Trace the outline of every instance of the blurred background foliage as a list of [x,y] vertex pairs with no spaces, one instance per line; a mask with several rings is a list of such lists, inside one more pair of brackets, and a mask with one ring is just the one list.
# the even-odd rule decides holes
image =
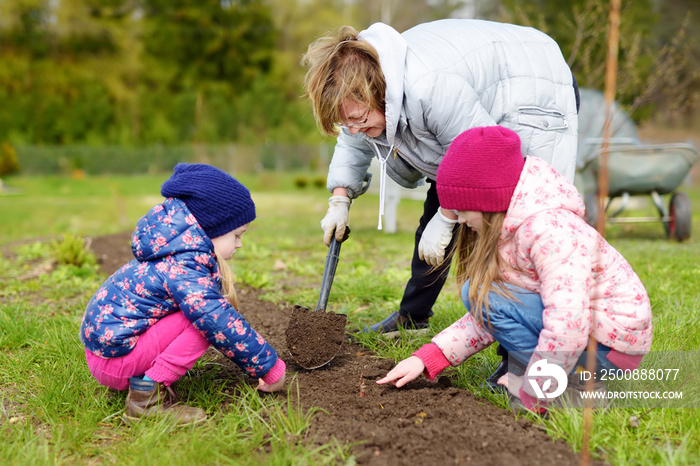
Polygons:
[[[89,157],[79,154],[111,147],[132,148],[122,159],[123,169],[148,170],[143,160],[167,146],[166,156],[185,161],[183,153],[201,151],[207,145],[223,145],[214,157],[227,158],[234,147],[263,146],[262,166],[279,166],[277,144],[297,145],[291,148],[318,160],[319,145],[334,143],[320,137],[301,86],[304,72],[299,63],[310,41],[347,23],[361,30],[376,21],[385,21],[401,31],[425,21],[448,17],[476,17],[533,26],[551,35],[560,45],[581,86],[603,89],[609,0],[422,0],[46,0],[0,0],[0,141],[17,148],[22,170],[36,171],[54,165],[62,169],[91,171]],[[695,104],[700,86],[700,18],[697,0],[623,0],[618,99],[638,123],[652,119],[683,126],[697,123]],[[64,146],[67,154],[42,153],[44,147]]]

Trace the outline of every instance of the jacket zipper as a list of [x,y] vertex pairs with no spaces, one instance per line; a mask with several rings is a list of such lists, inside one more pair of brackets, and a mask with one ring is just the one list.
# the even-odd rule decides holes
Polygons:
[[[398,155],[402,160],[420,173],[423,174],[424,172],[428,172],[428,170],[422,169],[421,169],[406,156],[396,147],[394,147],[394,159],[396,159]],[[436,173],[430,172],[428,173],[434,178],[436,177],[437,171],[434,172]]]

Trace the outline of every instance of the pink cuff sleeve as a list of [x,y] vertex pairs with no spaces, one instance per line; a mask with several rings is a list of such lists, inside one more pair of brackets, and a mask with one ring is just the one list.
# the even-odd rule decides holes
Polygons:
[[273,384],[279,380],[285,372],[286,368],[286,365],[282,359],[278,358],[277,362],[273,367],[266,375],[261,378],[265,383],[269,385]]
[[522,386],[519,391],[520,399],[523,406],[528,410],[538,414],[543,414],[546,410],[547,403],[544,401],[532,396],[525,392]]
[[615,350],[611,350],[607,355],[607,359],[617,367],[624,370],[633,370],[637,368],[640,364],[644,354],[635,355],[619,352]]
[[451,365],[448,360],[437,345],[433,343],[423,345],[419,350],[411,354],[420,358],[425,365],[424,373],[429,380],[433,380],[447,367]]

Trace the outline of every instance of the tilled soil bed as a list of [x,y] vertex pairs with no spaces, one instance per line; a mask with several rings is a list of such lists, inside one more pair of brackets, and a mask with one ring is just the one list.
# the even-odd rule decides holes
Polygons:
[[[374,382],[385,375],[394,365],[394,361],[379,358],[350,340],[343,344],[339,353],[329,365],[313,370],[306,370],[296,364],[287,351],[285,335],[292,309],[290,305],[260,300],[256,289],[248,288],[238,289],[242,313],[254,328],[276,348],[287,364],[287,380],[298,384],[299,401],[304,408],[322,407],[313,420],[308,435],[308,440],[320,445],[327,443],[334,437],[343,444],[350,444],[359,465],[428,465],[467,464],[490,465],[577,465],[581,460],[564,441],[554,441],[533,423],[495,406],[465,390],[453,387],[445,376],[432,383],[423,377],[400,389],[387,385],[378,385]],[[110,274],[132,257],[127,233],[93,238],[92,246],[105,273]],[[236,366],[210,349],[235,379],[243,374]]]

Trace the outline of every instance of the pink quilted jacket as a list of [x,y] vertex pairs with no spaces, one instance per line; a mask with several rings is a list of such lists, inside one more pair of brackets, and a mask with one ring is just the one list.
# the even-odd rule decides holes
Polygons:
[[[543,329],[529,365],[544,358],[570,372],[586,347],[590,330],[597,341],[622,353],[639,355],[649,351],[652,339],[651,307],[645,288],[627,261],[594,229],[583,220],[584,205],[575,187],[542,160],[534,157],[528,157],[507,212],[501,235],[500,253],[511,267],[502,271],[507,282],[540,294],[545,307],[543,314]],[[453,366],[459,365],[472,355],[494,342],[494,338],[467,314],[433,338],[432,342],[438,346]]]

